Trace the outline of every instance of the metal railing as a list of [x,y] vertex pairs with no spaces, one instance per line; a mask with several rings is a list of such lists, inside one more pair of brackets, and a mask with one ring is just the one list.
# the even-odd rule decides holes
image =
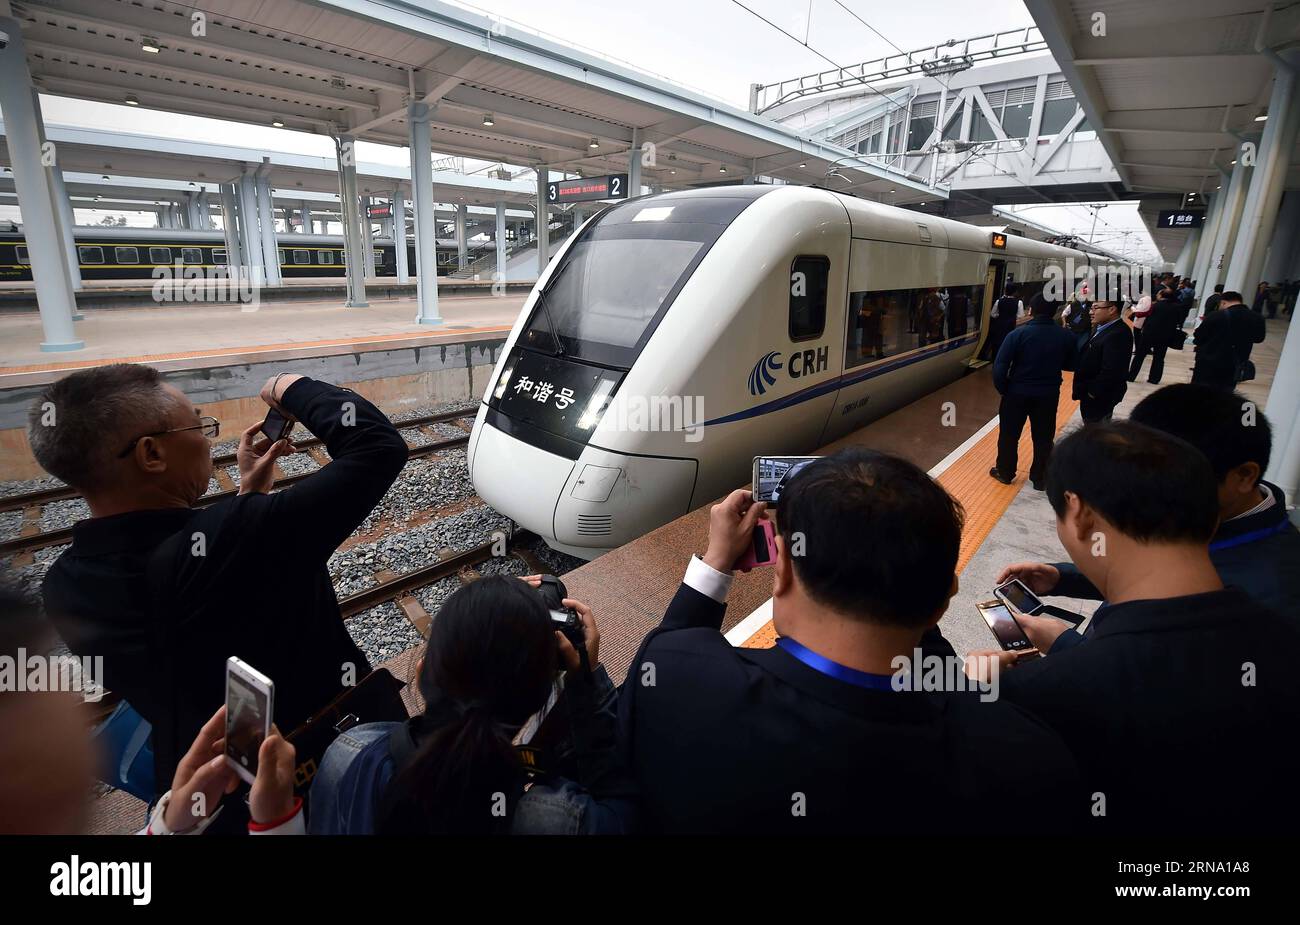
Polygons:
[[859,86],[870,90],[869,84],[879,81],[919,75],[935,76],[957,72],[986,61],[1049,50],[1037,25],[1024,28],[983,35],[961,40],[951,39],[946,42],[904,53],[899,53],[842,68],[823,71],[767,85],[755,84],[751,85],[750,108],[753,113],[762,113],[780,104],[804,97]]

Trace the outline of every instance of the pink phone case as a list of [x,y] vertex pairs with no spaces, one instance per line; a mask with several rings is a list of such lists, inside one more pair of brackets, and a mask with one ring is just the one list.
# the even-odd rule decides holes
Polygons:
[[[756,530],[761,531],[761,535],[755,538],[755,542],[750,544],[745,553],[733,566],[733,570],[747,572],[756,567],[773,565],[778,555],[775,539],[775,530],[771,520],[760,520],[757,525]],[[761,562],[755,546],[762,543],[766,553],[766,560]]]

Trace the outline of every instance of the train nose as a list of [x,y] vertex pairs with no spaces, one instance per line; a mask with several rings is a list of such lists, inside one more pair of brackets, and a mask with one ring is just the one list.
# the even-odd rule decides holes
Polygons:
[[694,460],[623,455],[587,446],[576,461],[513,438],[480,418],[472,442],[471,479],[482,500],[524,527],[544,537],[552,547],[587,559],[623,544],[689,510],[697,466]]

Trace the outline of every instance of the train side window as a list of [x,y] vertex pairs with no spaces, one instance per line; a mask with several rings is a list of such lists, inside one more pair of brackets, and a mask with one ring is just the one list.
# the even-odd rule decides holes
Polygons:
[[169,247],[150,247],[148,251],[149,255],[149,262],[153,264],[158,264],[165,265],[171,263],[171,252]]
[[16,262],[25,265],[30,264],[30,260],[28,248],[24,245],[16,245]]
[[115,264],[139,264],[139,252],[137,247],[114,247]]
[[288,260],[286,250],[281,248],[282,249],[278,249],[278,256],[279,264],[283,266],[284,265],[288,264]]
[[103,249],[98,246],[79,246],[78,249],[79,262],[83,264],[103,264],[104,260]]
[[823,334],[825,326],[827,292],[830,262],[825,256],[800,256],[793,261],[790,276],[790,306],[788,328],[790,339],[796,341],[818,338]]
[[182,262],[186,264],[201,264],[203,260],[202,248],[192,247],[181,248]]
[[324,265],[333,265],[335,261],[333,252],[321,250],[323,251],[317,251],[317,259],[319,264]]
[[297,265],[310,264],[310,252],[305,249],[293,249],[293,263]]

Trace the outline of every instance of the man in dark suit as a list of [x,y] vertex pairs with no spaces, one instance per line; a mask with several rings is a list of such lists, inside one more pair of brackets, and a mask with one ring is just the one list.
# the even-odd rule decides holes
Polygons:
[[1074,368],[1077,351],[1076,335],[1054,323],[1053,303],[1039,301],[1034,304],[1033,316],[1029,322],[1010,332],[998,352],[993,369],[994,384],[1000,394],[998,456],[989,476],[1008,485],[1015,476],[1018,460],[1018,444],[1027,418],[1030,424],[1033,443],[1033,457],[1030,469],[1030,478],[1035,490],[1042,490],[1042,483],[1055,435],[1062,371]]
[[1233,389],[1238,381],[1242,364],[1249,359],[1253,344],[1261,342],[1266,338],[1266,325],[1264,319],[1243,305],[1240,293],[1228,292],[1223,294],[1217,310],[1208,311],[1194,335],[1195,361],[1191,382],[1229,390]]
[[1162,377],[1166,352],[1187,314],[1187,304],[1179,301],[1176,290],[1166,289],[1161,291],[1138,336],[1136,347],[1128,373],[1128,381],[1135,382],[1146,356],[1150,354],[1152,361],[1148,382],[1158,385]]
[[1082,349],[1076,368],[1071,396],[1081,403],[1080,412],[1085,423],[1094,423],[1110,419],[1114,408],[1122,399],[1127,389],[1126,375],[1133,348],[1132,330],[1119,318],[1120,310],[1117,302],[1099,301],[1093,303],[1091,314],[1094,327],[1092,334]]
[[[740,489],[711,510],[708,551],[692,561],[663,621],[643,642],[620,694],[622,741],[642,791],[646,825],[656,833],[851,834],[858,837],[895,833],[970,831],[971,820],[1003,830],[1060,830],[1084,804],[1061,801],[1075,775],[1060,744],[1027,714],[972,692],[957,677],[922,692],[908,682],[920,677],[917,659],[955,668],[959,660],[934,628],[955,591],[962,516],[954,500],[923,472],[904,460],[856,447],[808,464],[791,477],[778,499],[778,556],[773,571],[772,617],[779,639],[772,649],[734,647],[721,633],[732,566],[749,546],[765,510]],[[1010,814],[993,809],[1027,807]]]
[[1045,720],[1064,737],[1079,764],[1092,818],[1086,829],[1099,834],[1214,834],[1271,831],[1293,834],[1300,823],[1300,791],[1294,786],[1300,753],[1293,733],[1300,723],[1300,679],[1292,667],[1300,646],[1300,627],[1223,582],[1211,558],[1210,545],[1221,515],[1214,471],[1205,456],[1180,438],[1127,420],[1082,428],[1058,443],[1048,473],[1048,497],[1057,516],[1057,533],[1077,569],[1105,600],[1082,635],[1054,618],[1024,618],[1022,626],[1044,658],[1019,662],[1003,679],[1004,696]]

